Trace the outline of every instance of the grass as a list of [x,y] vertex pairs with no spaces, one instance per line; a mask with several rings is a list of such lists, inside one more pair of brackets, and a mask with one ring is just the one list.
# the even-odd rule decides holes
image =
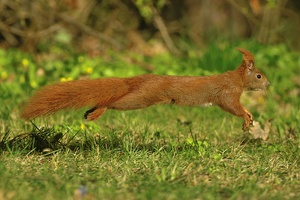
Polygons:
[[[75,79],[86,74],[86,68],[91,68],[94,74],[101,76],[106,64],[106,60],[101,60],[99,68],[95,67],[99,61],[83,57],[79,59],[66,56],[66,60],[53,62],[60,66],[65,66],[63,73],[51,68],[48,62],[44,71],[48,76],[35,77],[31,74],[41,70],[32,60],[30,56],[17,51],[0,52],[0,59],[5,63],[2,67],[1,98],[2,106],[0,111],[0,199],[213,199],[300,199],[300,178],[299,99],[298,67],[300,62],[297,54],[289,52],[283,45],[263,47],[248,41],[234,46],[248,46],[254,51],[259,68],[265,71],[272,85],[266,96],[256,96],[254,92],[244,95],[242,100],[248,109],[253,112],[255,119],[263,125],[268,119],[272,118],[270,135],[266,141],[253,139],[250,134],[241,130],[242,120],[222,111],[218,107],[197,108],[168,106],[157,106],[135,111],[109,111],[97,122],[88,122],[82,119],[84,109],[77,111],[65,111],[52,116],[37,119],[32,122],[25,122],[18,117],[22,104],[36,88],[63,77],[71,77]],[[234,51],[232,46],[225,46],[212,45],[200,58],[192,56],[188,59],[163,56],[144,60],[150,65],[156,66],[155,73],[202,75],[225,72],[240,63],[240,55]],[[127,65],[116,54],[113,61],[109,63],[110,69],[106,75],[118,76],[125,71],[121,66],[125,66],[135,74],[147,73],[136,66]],[[210,63],[214,63],[215,68],[209,69]],[[289,69],[284,68],[283,63],[288,63]],[[77,62],[78,69],[71,70]],[[213,55],[219,55],[213,62]],[[19,67],[14,68],[8,67],[12,65]],[[225,52],[226,56],[220,56]]]

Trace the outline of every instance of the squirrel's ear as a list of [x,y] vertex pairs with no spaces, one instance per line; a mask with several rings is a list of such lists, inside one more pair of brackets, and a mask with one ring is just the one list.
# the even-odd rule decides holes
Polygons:
[[254,68],[254,58],[252,54],[250,54],[252,53],[246,50],[241,48],[237,48],[237,50],[241,52],[243,54],[243,58],[244,62],[246,65],[248,73],[252,73],[251,72]]
[[251,60],[247,62],[245,62],[247,67],[247,71],[249,75],[250,75],[252,71],[254,68],[254,62]]

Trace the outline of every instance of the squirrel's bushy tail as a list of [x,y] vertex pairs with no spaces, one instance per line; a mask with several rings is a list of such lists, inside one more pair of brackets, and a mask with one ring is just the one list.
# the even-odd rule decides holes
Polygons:
[[29,101],[21,113],[21,117],[28,120],[41,116],[51,114],[64,109],[76,109],[89,106],[105,107],[109,105],[113,102],[117,100],[128,93],[129,87],[126,83],[125,79],[109,78],[103,78],[105,79],[84,80],[80,80],[60,83],[52,85],[47,86],[37,92]]

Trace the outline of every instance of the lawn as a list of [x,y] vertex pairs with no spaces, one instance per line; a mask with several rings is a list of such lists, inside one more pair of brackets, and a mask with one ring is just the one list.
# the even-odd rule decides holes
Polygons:
[[[262,46],[251,41],[244,41],[237,44],[214,44],[200,53],[193,49],[187,56],[177,57],[165,55],[148,58],[139,55],[110,53],[108,58],[89,58],[84,55],[70,54],[66,52],[59,52],[59,56],[37,59],[31,55],[17,50],[0,50],[0,79],[1,83],[0,134],[0,199],[179,199],[300,199],[300,117],[299,113],[300,101],[299,53],[288,50],[284,45]],[[243,120],[227,113],[216,107],[180,107],[168,105],[155,106],[140,110],[128,111],[108,111],[97,122],[88,122],[82,118],[86,109],[64,111],[54,115],[35,119],[31,123],[18,118],[22,107],[35,90],[50,83],[72,79],[120,76],[124,77],[147,73],[178,75],[193,75],[198,76],[216,74],[235,69],[242,62],[241,54],[233,48],[237,46],[251,50],[255,56],[257,67],[265,72],[271,84],[267,92],[248,92],[243,95],[241,101],[253,114],[255,119],[264,127],[269,119],[271,125],[269,134],[266,140],[256,139],[248,132],[241,131]],[[128,63],[128,57],[135,61]]]

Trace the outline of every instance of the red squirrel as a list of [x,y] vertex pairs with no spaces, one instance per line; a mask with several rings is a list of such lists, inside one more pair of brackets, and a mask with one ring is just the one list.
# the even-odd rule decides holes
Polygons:
[[78,80],[59,83],[47,86],[37,92],[29,101],[21,113],[21,117],[28,120],[41,116],[54,113],[60,110],[71,108],[76,109],[84,107],[91,107],[84,114],[85,119],[90,120],[97,120],[107,109],[124,110],[130,110],[143,108],[158,104],[172,104],[184,106],[198,106],[210,104],[216,105],[228,112],[244,119],[243,128],[243,132],[253,123],[253,116],[240,102],[240,97],[243,91],[248,90],[263,90],[267,89],[269,82],[263,73],[255,67],[254,57],[250,52],[244,49],[237,48],[243,55],[243,61],[239,67],[233,71],[229,71],[219,75],[205,76],[174,76],[147,74],[126,78],[102,78],[90,80]]

